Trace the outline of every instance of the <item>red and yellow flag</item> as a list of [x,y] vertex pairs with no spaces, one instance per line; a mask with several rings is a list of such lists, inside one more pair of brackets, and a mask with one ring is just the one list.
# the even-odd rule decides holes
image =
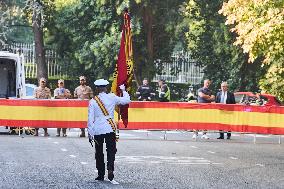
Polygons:
[[[116,65],[115,71],[113,76],[114,78],[112,85],[111,91],[117,95],[120,96],[122,95],[119,86],[123,84],[126,86],[126,91],[130,91],[132,81],[133,73],[133,56],[132,45],[131,22],[130,16],[127,9],[126,11],[125,9],[124,16],[124,24],[123,24],[121,40],[120,47],[117,64]],[[125,105],[120,107],[120,114],[125,127],[127,127],[128,119],[128,105]]]

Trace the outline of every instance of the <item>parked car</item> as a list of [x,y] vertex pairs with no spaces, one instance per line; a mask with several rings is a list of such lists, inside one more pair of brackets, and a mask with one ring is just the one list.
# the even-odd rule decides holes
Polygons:
[[277,106],[281,106],[282,104],[279,99],[275,96],[270,94],[260,94],[260,98],[266,103],[263,105],[270,106],[274,106],[272,105]]
[[251,92],[236,92],[234,93],[235,97],[236,103],[240,104],[257,105],[274,106],[281,106],[281,102],[278,100],[276,96],[269,94],[259,94]]

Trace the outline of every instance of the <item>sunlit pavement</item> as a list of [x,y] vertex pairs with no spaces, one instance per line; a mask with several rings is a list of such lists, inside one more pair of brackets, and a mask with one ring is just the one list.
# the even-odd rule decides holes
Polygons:
[[[111,184],[108,180],[101,182],[93,180],[97,175],[95,167],[94,150],[88,142],[87,138],[79,138],[80,129],[67,130],[68,137],[55,137],[56,129],[49,129],[50,137],[24,135],[20,136],[14,135],[5,135],[6,130],[3,126],[0,130],[0,168],[1,172],[0,181],[0,188],[142,188],[225,188],[284,188],[284,145],[279,143],[279,136],[245,134],[233,134],[231,140],[217,140],[218,133],[209,133],[210,139],[204,140],[199,137],[196,141],[192,139],[192,133],[185,131],[120,131],[120,139],[118,143],[118,151],[115,163],[115,182]],[[44,131],[40,129],[40,135]]]

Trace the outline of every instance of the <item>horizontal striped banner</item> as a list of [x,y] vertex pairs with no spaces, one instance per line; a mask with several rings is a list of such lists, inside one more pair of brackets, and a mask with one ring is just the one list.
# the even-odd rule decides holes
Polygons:
[[88,100],[65,99],[63,100],[59,99],[55,100],[45,99],[47,100],[35,100],[7,99],[0,99],[0,125],[7,126],[33,127],[64,128],[82,128],[86,127],[87,122],[88,110],[87,111],[88,104]]
[[[131,102],[129,109],[129,120],[128,127],[124,128],[119,121],[120,129],[154,129],[171,130],[175,129],[180,130],[202,129],[211,130],[228,130],[240,132],[247,132],[269,134],[284,134],[284,107],[249,106],[241,105],[207,104],[197,104],[174,102],[165,103],[163,102]],[[67,99],[68,100],[30,100],[8,99],[0,99],[0,125],[5,126],[18,126],[58,128],[83,128],[87,126],[88,101]]]
[[249,106],[243,105],[211,104],[188,103],[180,102],[171,102],[167,103],[161,102],[131,102],[129,110],[129,119],[128,128],[123,128],[122,122],[119,122],[120,128],[125,129],[148,129],[171,130],[192,130],[196,129],[201,130],[220,130],[242,132],[248,132],[266,134],[284,134],[284,107],[268,106]]

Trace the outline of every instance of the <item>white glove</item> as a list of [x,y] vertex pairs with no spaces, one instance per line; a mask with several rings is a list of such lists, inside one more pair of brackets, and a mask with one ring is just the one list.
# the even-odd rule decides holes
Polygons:
[[125,85],[123,84],[118,87],[123,91],[125,91]]

